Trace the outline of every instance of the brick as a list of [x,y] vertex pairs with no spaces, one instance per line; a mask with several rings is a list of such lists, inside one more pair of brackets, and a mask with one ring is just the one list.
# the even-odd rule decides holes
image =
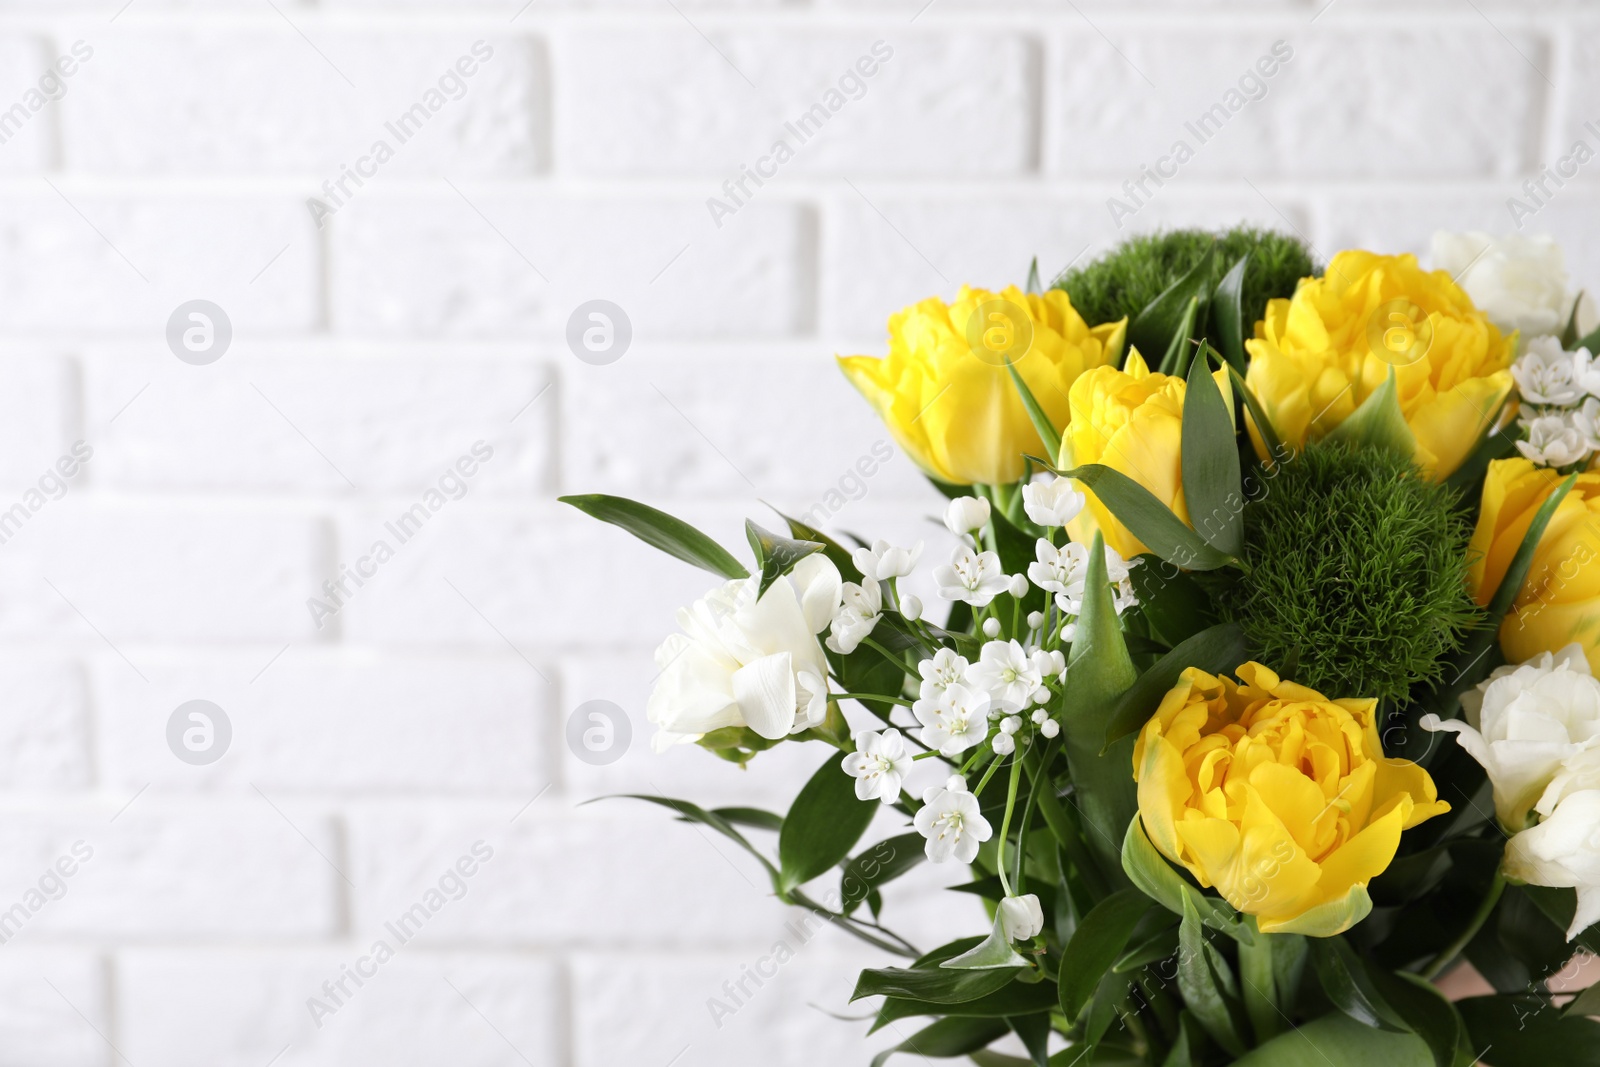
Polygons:
[[426,358],[275,353],[228,359],[201,368],[185,364],[161,351],[142,357],[124,350],[97,351],[88,359],[86,407],[88,424],[100,428],[97,477],[102,485],[139,490],[227,489],[232,491],[347,493],[417,493],[435,484],[480,440],[495,451],[465,482],[467,495],[533,495],[548,491],[555,421],[553,395],[528,403],[555,386],[546,368],[528,361],[496,358]]
[[368,942],[350,942],[336,948],[288,951],[197,951],[131,950],[117,957],[122,1046],[133,1062],[157,1062],[179,1067],[257,1067],[282,1054],[281,1063],[307,1067],[379,1062],[394,1067],[419,1067],[447,1062],[465,1067],[546,1067],[560,1062],[559,980],[552,964],[533,959],[431,952],[404,947],[383,965],[362,964],[377,973],[358,987],[346,980],[350,995],[317,1025],[306,1002],[315,995],[330,1004],[320,987],[369,954]]
[[[530,795],[550,780],[544,728],[549,689],[516,658],[462,660],[337,655],[294,647],[275,658],[271,649],[252,656],[144,660],[148,684],[114,664],[104,673],[105,713],[99,718],[105,778],[120,790],[154,782],[159,790],[216,789],[253,795],[256,786],[275,798],[289,792],[324,791],[372,793],[413,792]],[[225,710],[233,736],[224,758],[201,768],[182,762],[168,749],[167,724],[175,708],[192,699],[209,699]]]
[[[1137,179],[1141,164],[1154,166],[1182,139],[1194,153],[1174,181],[1198,175],[1251,178],[1345,178],[1377,173],[1389,179],[1515,174],[1530,161],[1538,141],[1540,111],[1547,87],[1538,70],[1549,69],[1545,43],[1536,35],[1514,31],[1504,36],[1489,26],[1419,30],[1399,26],[1377,35],[1370,28],[1318,27],[1309,34],[1297,19],[1243,33],[1207,30],[1153,31],[1147,27],[1113,28],[1106,39],[1089,29],[1071,31],[1053,38],[1046,96],[1045,166],[1052,174]],[[1186,127],[1214,104],[1226,106],[1225,95],[1280,38],[1293,49],[1293,57],[1264,83],[1264,96],[1237,108],[1204,139]],[[1397,91],[1397,71],[1404,70],[1405,90]]]
[[[599,30],[574,34],[565,44],[558,93],[557,152],[563,167],[594,175],[699,174],[714,178],[704,195],[719,196],[718,181],[740,176],[740,164],[781,175],[793,173],[926,175],[931,153],[937,153],[939,172],[954,175],[1013,174],[1031,169],[1034,159],[1033,91],[1037,60],[1030,42],[1019,35],[969,30],[960,34],[841,32],[711,30],[706,37],[685,25],[667,31]],[[794,158],[760,163],[781,140]],[[864,59],[873,76],[863,78],[856,64]]]
[[95,1028],[107,1033],[110,1029],[107,976],[102,962],[92,952],[60,949],[33,949],[10,944],[0,956],[0,1041],[10,1062],[47,1067],[104,1067],[113,1053]]
[[324,815],[283,802],[277,812],[260,796],[227,803],[181,804],[129,790],[129,804],[108,800],[95,806],[39,812],[12,807],[0,827],[0,862],[14,875],[0,906],[10,909],[80,843],[78,858],[89,855],[64,882],[65,890],[29,915],[16,938],[18,944],[37,944],[39,939],[62,936],[113,938],[303,937],[328,935],[337,924],[340,876],[322,856],[342,864],[334,830]]
[[[532,173],[540,164],[545,136],[545,64],[539,47],[530,39],[469,29],[423,33],[341,31],[304,18],[295,29],[279,21],[251,31],[128,29],[83,68],[81,90],[63,101],[66,159],[73,168],[102,173],[315,174],[318,182],[337,179],[383,142],[393,158],[359,165],[373,182],[404,174],[507,175]],[[421,103],[420,119],[404,127],[399,118]],[[464,56],[474,74],[464,78],[455,66]],[[471,50],[481,35],[488,58]]]
[[0,69],[9,73],[0,84],[0,174],[38,173],[52,164],[51,143],[57,120],[56,111],[62,90],[60,80],[49,77],[56,55],[48,52],[43,41],[35,37],[9,34],[0,35]]
[[78,393],[79,376],[76,364],[68,359],[31,350],[0,355],[0,486],[10,489],[36,485],[41,476],[66,452],[81,433]]
[[7,713],[0,721],[0,788],[62,790],[87,787],[91,778],[88,694],[84,672],[76,663],[52,657],[10,654],[0,659],[0,687],[7,695]]
[[699,199],[608,200],[499,193],[464,185],[443,197],[386,196],[376,191],[327,220],[333,248],[332,315],[336,333],[392,337],[563,335],[569,319],[581,303],[601,297],[620,305],[630,319],[635,341],[658,336],[767,337],[796,333],[809,326],[813,235],[809,215],[798,206],[775,203],[753,204],[718,231]]
[[7,637],[77,639],[99,652],[108,645],[123,653],[140,641],[284,641],[314,638],[316,633],[304,605],[305,596],[323,580],[330,546],[325,525],[313,519],[266,512],[225,514],[180,508],[96,508],[70,499],[47,503],[5,543],[0,573],[0,634]]
[[55,181],[56,189],[15,193],[0,200],[0,289],[9,294],[3,330],[18,333],[61,332],[72,335],[136,332],[155,351],[165,347],[167,321],[184,302],[201,297],[219,304],[231,320],[236,342],[262,335],[305,332],[317,322],[320,259],[309,214],[298,200],[203,194],[124,195],[96,192],[64,179]]

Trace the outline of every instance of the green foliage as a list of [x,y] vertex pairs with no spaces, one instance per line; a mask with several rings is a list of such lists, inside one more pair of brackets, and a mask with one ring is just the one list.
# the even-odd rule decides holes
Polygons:
[[1317,272],[1309,251],[1298,239],[1268,230],[1242,226],[1220,233],[1190,228],[1131,238],[1097,261],[1065,272],[1053,285],[1068,292],[1074,306],[1091,325],[1132,318],[1199,263],[1215,240],[1218,253],[1210,286],[1218,285],[1224,273],[1246,254],[1251,254],[1242,292],[1242,308],[1247,332],[1262,316],[1269,298],[1292,296],[1298,281]]
[[1245,508],[1245,552],[1242,577],[1222,596],[1222,613],[1238,623],[1263,662],[1273,667],[1298,662],[1293,679],[1333,697],[1403,698],[1415,682],[1438,680],[1446,659],[1481,615],[1466,590],[1470,526],[1455,508],[1456,492],[1423,480],[1410,462],[1383,451],[1325,442],[1311,446],[1272,481],[1263,497]]

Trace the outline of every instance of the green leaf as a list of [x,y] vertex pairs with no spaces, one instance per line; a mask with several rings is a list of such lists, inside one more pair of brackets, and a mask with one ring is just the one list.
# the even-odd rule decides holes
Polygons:
[[[686,801],[660,796],[640,794],[618,794],[615,798],[637,799],[668,808],[687,821],[701,824],[710,827],[736,843],[759,861],[770,877],[776,890],[779,884],[779,872],[765,855],[758,850],[725,818]],[[610,799],[603,797],[595,799]]]
[[1544,997],[1529,995],[1469,997],[1456,1004],[1470,1036],[1471,1045],[1482,1061],[1495,1067],[1600,1067],[1600,1022],[1582,1016],[1564,1015]]
[[677,558],[728,579],[748,578],[749,571],[734,557],[709,537],[683,521],[651,507],[625,498],[600,494],[562,496],[558,499],[577,508],[594,518],[620,527],[647,543]]
[[1277,990],[1274,962],[1275,946],[1287,938],[1258,933],[1253,944],[1239,946],[1238,953],[1242,999],[1257,1043],[1268,1040],[1283,1030],[1288,1020],[1279,1005],[1281,999]]
[[1233,1062],[1232,1067],[1432,1067],[1434,1060],[1425,1042],[1414,1034],[1397,1034],[1365,1027],[1341,1013],[1336,1012],[1310,1021],[1263,1044]]
[[1230,367],[1230,377],[1235,392],[1242,400],[1250,421],[1254,424],[1268,455],[1268,467],[1285,462],[1291,458],[1291,454],[1283,444],[1263,406],[1237,370]]
[[1139,889],[1123,889],[1100,901],[1083,919],[1062,953],[1058,982],[1060,1007],[1067,1020],[1074,1020],[1089,1002],[1101,980],[1121,955],[1136,925],[1150,907],[1151,900]]
[[825,549],[825,545],[819,542],[803,541],[780,537],[766,530],[751,520],[747,520],[745,526],[747,538],[762,570],[758,596],[763,595],[777,579],[786,575],[803,559]]
[[782,816],[760,809],[745,807],[725,807],[712,809],[712,813],[730,823],[775,832],[780,831],[784,821]]
[[1578,341],[1574,348],[1582,348],[1587,349],[1593,354],[1600,354],[1600,328],[1597,329]]
[[1089,552],[1083,597],[1064,687],[1064,706],[1073,709],[1063,724],[1064,745],[1088,843],[1107,871],[1115,871],[1120,858],[1120,840],[1137,809],[1136,786],[1131,773],[1133,738],[1118,741],[1103,758],[1105,732],[1118,700],[1137,678],[1124,641],[1106,572],[1103,537],[1097,532]]
[[1407,1029],[1370,980],[1365,967],[1342,937],[1313,938],[1311,945],[1311,960],[1322,987],[1331,1002],[1345,1014],[1366,1026],[1397,1032]]
[[1230,1007],[1219,984],[1220,976],[1214,966],[1218,958],[1214,949],[1206,943],[1200,914],[1186,895],[1180,930],[1177,974],[1178,986],[1186,1005],[1200,1024],[1218,1045],[1235,1057],[1244,1053],[1244,1045],[1237,1032]]
[[1436,1067],[1453,1067],[1456,1059],[1455,1052],[1467,1039],[1464,1023],[1452,1003],[1431,983],[1413,974],[1391,972],[1375,966],[1369,969],[1369,974],[1383,996],[1410,1029],[1425,1040],[1433,1054]]
[[1247,253],[1227,273],[1216,288],[1211,304],[1219,350],[1228,364],[1242,374],[1247,368],[1247,354],[1244,344],[1249,326],[1244,321],[1243,302],[1242,298],[1245,275],[1251,254]]
[[1179,378],[1186,377],[1193,350],[1197,321],[1200,317],[1202,303],[1200,297],[1194,297],[1189,302],[1171,338],[1158,367],[1159,372]]
[[1564,349],[1572,350],[1578,340],[1578,321],[1579,311],[1583,301],[1584,292],[1580,291],[1574,299],[1572,308],[1567,321],[1560,335],[1560,343]]
[[793,538],[799,541],[823,544],[823,552],[835,565],[845,580],[859,583],[862,577],[859,569],[855,567],[849,550],[825,534],[801,521],[779,512],[780,517],[784,519]]
[[954,1058],[980,1050],[1009,1032],[1009,1026],[1002,1020],[954,1017],[940,1020],[924,1028],[900,1043],[874,1056],[870,1067],[881,1067],[896,1052],[914,1053],[920,1056],[938,1058]]
[[1007,361],[1006,367],[1030,420],[1041,439],[1049,456],[1058,456],[1061,450],[1061,434],[1053,425],[1048,415],[1039,404],[1013,362]]
[[1203,345],[1189,375],[1181,422],[1181,476],[1190,524],[1203,540],[1226,556],[1239,557],[1243,550],[1243,503],[1239,449],[1230,405],[1224,398],[1211,373],[1208,345]]
[[938,1004],[956,1004],[974,1001],[1010,984],[1015,980],[1017,973],[1014,969],[948,969],[936,966],[926,967],[868,969],[860,973],[851,1001],[871,996],[897,997]]
[[863,802],[855,796],[853,779],[845,773],[835,753],[816,771],[797,796],[786,817],[778,842],[780,874],[779,891],[782,895],[824,873],[845,858],[867,828],[880,805],[876,801]]
[[1004,932],[1001,914],[997,910],[990,934],[968,951],[941,963],[939,967],[956,970],[980,970],[1027,967],[1027,961],[1014,950]]
[[1105,739],[1106,747],[1142,729],[1159,706],[1161,700],[1177,683],[1184,670],[1194,667],[1213,675],[1230,672],[1247,660],[1247,644],[1240,626],[1232,622],[1215,625],[1182,642],[1139,676],[1133,685],[1117,701]]
[[1257,936],[1226,902],[1203,895],[1179,875],[1149,840],[1139,819],[1135,818],[1129,823],[1121,854],[1122,868],[1134,885],[1166,909],[1182,917],[1187,906],[1199,914],[1205,925],[1221,931],[1241,943],[1251,941]]
[[1193,570],[1214,570],[1230,563],[1230,557],[1212,547],[1197,533],[1180,519],[1146,488],[1115,469],[1099,464],[1086,464],[1064,472],[1066,476],[1077,480],[1093,492],[1096,496],[1130,532],[1164,560],[1176,566]]
[[1051,1017],[1049,1011],[1029,1015],[1008,1017],[1007,1021],[1018,1038],[1029,1052],[1032,1063],[1037,1067],[1048,1067],[1049,1055],[1048,1046],[1051,1029]]
[[925,859],[925,841],[919,833],[912,832],[887,839],[867,848],[850,859],[843,869],[841,880],[842,911],[848,915],[875,889],[903,875]]
[[1037,295],[1042,294],[1043,290],[1039,272],[1037,255],[1031,261],[1025,286],[1025,293],[1029,295]]
[[1416,440],[1400,408],[1395,367],[1390,365],[1385,383],[1367,397],[1353,413],[1326,435],[1329,441],[1343,441],[1354,445],[1382,449],[1407,460],[1414,459],[1416,452]]
[[973,1000],[951,1004],[897,997],[887,997],[874,1020],[872,1032],[902,1018],[921,1016],[964,1016],[997,1018],[1035,1013],[1053,1008],[1057,1001],[1054,987],[1048,982],[1015,982]]
[[1166,353],[1189,311],[1192,301],[1205,299],[1211,286],[1216,253],[1214,244],[1188,273],[1174,283],[1141,311],[1128,327],[1128,342],[1148,360],[1158,353]]

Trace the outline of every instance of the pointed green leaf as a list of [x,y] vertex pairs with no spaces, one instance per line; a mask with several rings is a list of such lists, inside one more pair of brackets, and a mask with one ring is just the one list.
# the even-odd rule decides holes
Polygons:
[[1242,631],[1236,623],[1222,623],[1205,630],[1181,643],[1146,670],[1117,702],[1106,737],[1107,746],[1128,735],[1138,732],[1155,712],[1165,694],[1176,685],[1184,670],[1194,667],[1213,675],[1231,671],[1247,660],[1247,644]]
[[785,818],[778,842],[780,872],[779,891],[783,894],[826,872],[846,857],[869,825],[879,805],[877,801],[862,801],[856,798],[853,779],[843,771],[838,753],[834,753],[813,775],[797,796]]
[[912,1053],[923,1057],[952,1058],[966,1055],[982,1049],[1008,1032],[1010,1028],[1003,1020],[975,1018],[952,1017],[940,1020],[910,1036],[900,1043],[877,1054],[871,1061],[871,1067],[881,1067],[897,1052]]
[[1014,950],[1004,932],[1002,919],[997,909],[991,933],[982,941],[971,949],[940,964],[942,968],[961,970],[974,970],[1027,967],[1027,961]]
[[1323,990],[1335,1007],[1363,1025],[1401,1033],[1407,1029],[1370,980],[1365,967],[1342,937],[1313,938],[1311,945],[1311,960]]
[[1247,368],[1247,355],[1244,343],[1253,324],[1244,323],[1243,298],[1244,279],[1251,253],[1247,253],[1224,276],[1213,295],[1211,307],[1219,351],[1230,366],[1242,374]]
[[852,561],[850,550],[806,523],[778,512],[788,526],[791,536],[798,541],[822,544],[824,553],[835,565],[845,580],[859,582],[862,576]]
[[1433,1054],[1436,1067],[1453,1067],[1456,1061],[1455,1050],[1467,1040],[1464,1024],[1454,1006],[1432,983],[1415,975],[1374,967],[1369,969],[1369,975],[1384,998],[1410,1030],[1425,1040]]
[[1098,464],[1087,464],[1064,472],[1090,490],[1128,529],[1154,553],[1173,565],[1192,570],[1214,570],[1227,564],[1231,558],[1212,547],[1142,485],[1113,468]]
[[1190,300],[1164,353],[1158,368],[1160,373],[1182,378],[1187,376],[1187,372],[1195,347],[1197,321],[1200,315],[1201,301],[1198,296]]
[[1269,458],[1265,464],[1269,469],[1280,462],[1287,462],[1291,457],[1290,451],[1284,446],[1263,406],[1238,371],[1230,368],[1230,376],[1235,392],[1242,398],[1249,420],[1254,424]]
[[1564,349],[1573,350],[1578,340],[1578,323],[1579,311],[1583,301],[1584,294],[1581,290],[1573,300],[1573,305],[1567,321],[1560,335],[1560,343]]
[[1233,1062],[1231,1067],[1432,1067],[1434,1061],[1426,1043],[1414,1034],[1397,1034],[1365,1027],[1341,1013],[1335,1012],[1303,1024],[1266,1042]]
[[1053,1008],[1056,1003],[1055,988],[1048,982],[1012,982],[996,991],[975,999],[952,1004],[922,1001],[901,997],[887,997],[874,1019],[872,1031],[876,1031],[891,1022],[914,1016],[948,1016],[1003,1017],[1031,1014]]
[[1593,354],[1600,355],[1600,328],[1597,329],[1579,340],[1574,347],[1577,348],[1587,349]]
[[1531,1065],[1546,1067],[1600,1067],[1600,1022],[1582,1016],[1564,1015],[1543,997],[1532,995],[1474,996],[1457,1002],[1457,1007],[1470,1035],[1472,1049],[1492,1048],[1487,1061],[1497,1067]]
[[1006,367],[1032,424],[1044,444],[1048,455],[1054,456],[1059,454],[1062,443],[1060,432],[1055,428],[1018,371],[1014,363],[1007,361]]
[[1189,373],[1181,424],[1181,477],[1191,526],[1209,545],[1228,556],[1237,557],[1243,552],[1243,504],[1239,451],[1231,404],[1225,400],[1210,371],[1210,346],[1204,344]]
[[896,967],[870,969],[862,971],[851,997],[852,1002],[870,996],[892,996],[939,1004],[953,1004],[975,1001],[1015,982],[1018,973],[1013,969],[949,969],[915,966],[906,968]]
[[783,816],[760,809],[745,807],[724,807],[711,810],[711,814],[721,817],[730,823],[775,832],[781,831]]
[[1238,951],[1242,999],[1257,1043],[1265,1041],[1279,1033],[1289,1024],[1289,1019],[1279,1005],[1280,997],[1276,987],[1273,956],[1275,946],[1282,938],[1258,934],[1252,944],[1240,944]]
[[781,537],[768,531],[751,520],[746,520],[746,534],[761,570],[761,578],[757,596],[763,595],[777,579],[786,575],[805,557],[824,551],[825,545],[819,542],[793,540]]
[[1030,264],[1025,287],[1025,293],[1029,295],[1040,295],[1043,291],[1040,275],[1037,256],[1035,256]]
[[1384,384],[1366,398],[1353,413],[1326,435],[1328,440],[1381,449],[1407,460],[1414,459],[1416,452],[1416,440],[1400,408],[1396,372],[1391,364]]
[[1234,1057],[1244,1053],[1244,1045],[1238,1034],[1214,964],[1217,958],[1204,939],[1204,927],[1199,914],[1191,900],[1185,895],[1181,925],[1177,972],[1178,985],[1186,1005],[1200,1024],[1216,1043]]
[[1152,901],[1141,890],[1131,888],[1121,890],[1102,900],[1084,917],[1063,951],[1058,977],[1059,1001],[1062,1012],[1068,1020],[1075,1020],[1092,997],[1097,986],[1122,953],[1138,922],[1149,909]]
[[846,914],[850,913],[875,889],[902,875],[925,860],[925,841],[919,833],[912,832],[887,839],[865,849],[852,858],[845,866],[841,878],[841,910]]
[[1051,1014],[1047,1011],[1025,1016],[1013,1016],[1006,1018],[1013,1032],[1026,1048],[1035,1067],[1049,1067],[1049,1037],[1051,1033]]
[[1214,244],[1194,267],[1142,310],[1128,327],[1128,342],[1148,359],[1159,353],[1166,353],[1193,301],[1206,299],[1211,289],[1216,253]]
[[709,537],[688,524],[666,513],[629,499],[601,494],[563,496],[558,499],[599,520],[618,526],[651,545],[679,559],[729,579],[748,578],[749,571],[734,557]]

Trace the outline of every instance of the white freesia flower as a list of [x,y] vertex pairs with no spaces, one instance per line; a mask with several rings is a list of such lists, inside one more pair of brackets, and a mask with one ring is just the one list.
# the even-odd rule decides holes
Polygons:
[[1001,901],[998,908],[1003,931],[1008,940],[1018,942],[1029,941],[1042,931],[1044,922],[1042,908],[1038,896],[1032,893],[1019,896],[1009,896]]
[[1497,238],[1483,233],[1440,233],[1433,237],[1432,258],[1434,269],[1447,271],[1475,303],[1503,332],[1520,331],[1524,339],[1560,333],[1572,308],[1562,250],[1552,238],[1511,235]]
[[920,695],[924,700],[935,701],[951,686],[962,682],[969,665],[967,660],[950,648],[940,648],[933,657],[919,661],[918,671],[922,679],[920,686]]
[[[1572,353],[1563,349],[1558,338],[1550,335],[1531,339],[1510,369],[1522,399],[1532,404],[1565,407],[1576,405],[1586,393],[1585,383],[1595,375],[1587,363],[1580,363],[1578,356],[1588,357],[1587,351]],[[1579,382],[1579,372],[1584,370],[1585,384]]]
[[963,864],[970,864],[975,858],[981,844],[992,836],[993,829],[981,813],[978,799],[969,792],[964,781],[958,776],[952,776],[944,786],[928,789],[924,795],[924,806],[916,813],[914,826],[928,841],[925,849],[928,860],[938,863],[953,858]]
[[1593,676],[1581,646],[1574,643],[1553,654],[1546,652],[1523,664],[1500,667],[1485,682],[1462,696],[1467,721],[1441,721],[1437,715],[1424,715],[1420,722],[1425,729],[1455,731],[1459,744],[1486,769],[1493,788],[1497,818],[1510,831],[1525,829],[1543,796],[1573,757],[1600,744],[1600,681]]
[[864,586],[846,582],[842,585],[841,606],[832,621],[832,629],[826,643],[831,650],[843,654],[853,653],[862,640],[870,634],[882,616],[882,603],[881,592],[876,581],[868,581]]
[[969,684],[987,692],[994,709],[1006,712],[1016,712],[1026,708],[1042,680],[1041,673],[1021,644],[1014,639],[1009,641],[991,641],[982,646],[979,661],[968,668],[966,677]]
[[991,551],[977,552],[967,546],[960,546],[955,550],[950,563],[934,568],[933,574],[940,596],[947,600],[961,600],[974,607],[985,607],[998,595],[1008,589],[1011,580],[1004,574],[998,554]]
[[[1045,539],[1039,539],[1036,544],[1036,562],[1029,565],[1028,575],[1036,586],[1056,594],[1056,604],[1068,615],[1078,615],[1081,611],[1089,558],[1089,548],[1076,542],[1069,542],[1058,549]],[[1138,604],[1130,578],[1131,568],[1140,561],[1128,562],[1114,549],[1107,545],[1104,549],[1108,581],[1112,582],[1115,607],[1119,614]]]
[[800,561],[788,577],[778,580],[758,599],[759,575],[727,582],[677,614],[682,633],[669,636],[655,652],[660,675],[647,703],[647,718],[659,728],[652,744],[658,752],[676,743],[692,742],[715,729],[746,726],[767,739],[777,739],[821,723],[826,713],[827,662],[816,635],[827,628],[841,600],[841,578],[835,566],[822,555],[812,555]]
[[881,732],[863,731],[855,736],[857,749],[843,758],[843,770],[856,780],[855,791],[858,798],[864,801],[878,799],[884,804],[892,804],[898,799],[902,783],[912,766],[912,761],[907,751],[904,738],[898,730],[891,728]]
[[1075,489],[1070,479],[1056,477],[1049,481],[1036,481],[1024,486],[1022,493],[1025,511],[1031,522],[1044,527],[1064,527],[1081,512],[1086,503],[1085,495]]
[[919,541],[911,548],[894,546],[884,539],[875,540],[871,548],[857,547],[852,554],[851,560],[868,581],[884,581],[909,575],[915,567],[923,550],[923,542]]
[[1577,419],[1569,414],[1551,411],[1522,420],[1529,440],[1516,442],[1517,449],[1526,458],[1536,464],[1548,467],[1561,467],[1578,462],[1587,456],[1590,450],[1586,434]]
[[944,524],[954,535],[963,536],[983,527],[989,522],[991,511],[990,503],[986,499],[968,496],[952,499],[947,506],[944,516]]
[[952,757],[983,742],[987,735],[990,697],[987,692],[960,684],[950,685],[935,701],[918,700],[913,706],[913,713],[923,725],[920,738],[925,746],[939,751],[942,756]]

